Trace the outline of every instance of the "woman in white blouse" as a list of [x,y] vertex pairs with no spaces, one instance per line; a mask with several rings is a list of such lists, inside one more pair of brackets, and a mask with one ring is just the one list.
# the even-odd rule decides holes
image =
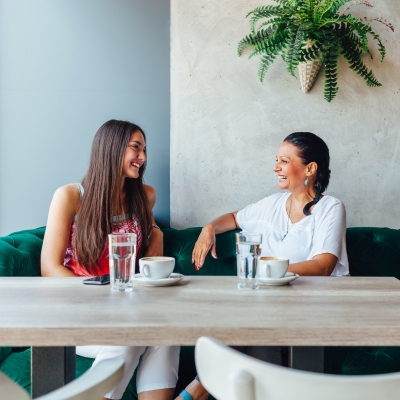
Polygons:
[[326,276],[324,275],[343,276],[349,273],[345,241],[346,225],[346,214],[344,205],[341,201],[331,196],[323,194],[329,183],[330,176],[329,163],[329,149],[322,139],[310,132],[297,132],[287,136],[278,150],[274,171],[278,176],[278,188],[287,192],[273,194],[236,212],[226,214],[216,219],[204,227],[194,247],[192,259],[197,269],[201,267],[210,248],[213,257],[217,258],[214,235],[238,228],[250,232],[259,232],[263,234],[262,255],[287,257],[290,261],[289,271],[301,275]]
[[[192,256],[192,261],[198,270],[202,267],[205,257],[210,250],[213,257],[217,259],[215,235],[231,230],[240,229],[249,232],[258,232],[263,234],[262,255],[287,257],[290,261],[289,271],[301,275],[328,276],[344,276],[349,274],[345,239],[346,229],[346,214],[344,205],[340,200],[328,195],[323,195],[329,183],[330,176],[329,161],[329,150],[325,142],[313,133],[305,132],[297,132],[287,136],[278,150],[274,171],[278,177],[278,188],[287,192],[273,194],[249,205],[240,211],[226,214],[216,219],[204,227],[195,245]],[[277,364],[281,364],[281,349],[277,347],[254,347],[241,350],[258,358]],[[204,400],[208,398],[208,394],[197,378],[176,398],[180,400]]]

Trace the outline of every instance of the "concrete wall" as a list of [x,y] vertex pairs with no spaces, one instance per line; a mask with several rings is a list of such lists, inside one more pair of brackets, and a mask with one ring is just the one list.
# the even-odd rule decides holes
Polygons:
[[302,94],[299,82],[285,71],[283,60],[277,60],[268,73],[263,85],[257,78],[258,59],[247,60],[247,56],[238,57],[236,53],[237,42],[249,32],[246,14],[258,5],[268,4],[272,1],[206,0],[171,0],[171,37],[172,41],[171,64],[171,224],[175,227],[201,226],[221,214],[239,209],[277,190],[277,177],[272,171],[277,150],[285,135],[295,131],[311,131],[321,136],[327,143],[331,152],[331,182],[327,193],[342,199],[347,207],[348,226],[385,226],[400,228],[400,187],[398,175],[400,164],[400,72],[400,2],[390,0],[377,0],[373,9],[358,5],[353,8],[353,16],[384,16],[396,26],[395,34],[377,22],[372,23],[374,30],[379,33],[387,49],[387,57],[382,65],[377,67],[379,61],[376,44],[370,46],[376,59],[365,61],[374,71],[378,80],[384,84],[382,88],[368,88],[362,79],[347,67],[345,60],[341,60],[339,67],[339,93],[330,105],[323,98],[323,75],[319,75],[316,83],[309,94]]
[[86,171],[92,138],[101,124],[110,119],[127,119],[142,126],[148,137],[148,168],[145,176],[146,182],[156,187],[158,195],[155,216],[161,224],[169,224],[169,83],[170,20],[169,0],[0,0],[0,236],[13,231],[45,225],[50,201],[56,188],[67,183],[80,181]]

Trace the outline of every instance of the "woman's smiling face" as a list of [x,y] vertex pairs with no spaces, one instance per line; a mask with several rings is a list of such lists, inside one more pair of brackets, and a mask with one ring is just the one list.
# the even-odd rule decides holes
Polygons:
[[298,150],[296,146],[288,142],[283,142],[278,151],[276,158],[276,163],[274,170],[278,175],[278,185],[279,189],[292,191],[300,188],[304,188],[305,184],[304,183],[307,178],[307,166],[303,164],[302,159],[298,155]]
[[139,131],[134,131],[131,135],[129,143],[124,156],[122,168],[122,173],[123,177],[132,178],[139,178],[139,170],[143,165],[146,160],[146,145],[143,134]]

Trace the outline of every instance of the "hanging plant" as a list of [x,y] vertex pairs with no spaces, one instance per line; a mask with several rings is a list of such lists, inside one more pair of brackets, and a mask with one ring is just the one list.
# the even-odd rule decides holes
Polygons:
[[[249,47],[253,49],[249,57],[261,56],[258,76],[262,83],[266,73],[277,57],[281,55],[286,64],[287,71],[294,76],[296,67],[300,67],[300,75],[304,91],[308,91],[311,85],[307,78],[315,78],[320,65],[324,65],[324,98],[330,103],[337,93],[338,60],[341,54],[348,62],[348,66],[365,80],[367,85],[371,87],[382,86],[375,77],[372,71],[368,69],[362,60],[363,53],[367,53],[372,58],[372,54],[368,48],[368,35],[377,42],[382,63],[385,56],[385,48],[377,34],[373,32],[369,22],[374,21],[382,23],[394,32],[394,26],[382,18],[375,18],[371,20],[364,18],[356,18],[347,12],[353,4],[363,4],[368,7],[374,7],[368,0],[273,0],[277,4],[258,7],[249,13],[251,33],[240,41],[238,45],[238,55],[240,56],[245,48]],[[343,11],[339,11],[342,6],[346,6]]]

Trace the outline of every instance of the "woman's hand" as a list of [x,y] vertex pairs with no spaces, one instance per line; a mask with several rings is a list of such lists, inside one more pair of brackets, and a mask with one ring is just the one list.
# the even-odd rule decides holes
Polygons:
[[144,257],[150,256],[163,256],[163,233],[160,229],[153,227],[147,244],[147,248]]
[[196,242],[192,254],[192,263],[196,263],[195,264],[196,271],[200,269],[204,263],[205,258],[207,254],[211,248],[211,254],[213,258],[217,259],[216,250],[216,243],[215,230],[212,225],[206,225],[202,230],[197,241]]
[[201,232],[198,239],[195,244],[192,254],[192,261],[195,265],[196,270],[198,270],[203,266],[207,253],[211,250],[211,254],[213,258],[217,259],[216,248],[216,234],[223,233],[238,228],[236,221],[236,216],[237,212],[234,212],[223,215],[204,227]]

